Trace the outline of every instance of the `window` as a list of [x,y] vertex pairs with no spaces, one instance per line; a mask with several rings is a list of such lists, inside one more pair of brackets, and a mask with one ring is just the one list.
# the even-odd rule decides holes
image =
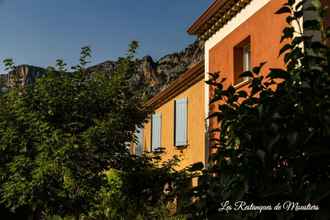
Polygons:
[[175,111],[174,117],[175,115],[174,126],[175,129],[174,134],[174,140],[175,146],[186,146],[187,144],[187,98],[182,98],[184,99],[175,100],[175,106],[174,113]]
[[154,151],[159,150],[161,147],[161,114],[159,113],[157,113],[152,115],[151,130],[152,128],[151,134],[151,150]]
[[143,144],[143,130],[142,128],[138,128],[137,127],[136,132],[135,134],[137,139],[136,142],[137,140],[135,147],[135,154],[138,156],[142,156],[144,147]]
[[240,74],[246,71],[251,71],[251,50],[250,37],[249,37],[243,41],[236,46],[235,45],[234,52],[234,73],[235,75],[234,80],[234,84],[238,84],[245,81],[249,80],[249,77],[240,77]]

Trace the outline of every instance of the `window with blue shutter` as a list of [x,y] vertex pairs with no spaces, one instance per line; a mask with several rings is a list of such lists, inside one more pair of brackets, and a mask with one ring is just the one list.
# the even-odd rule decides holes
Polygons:
[[137,142],[136,143],[135,154],[138,156],[142,156],[143,152],[143,128],[137,128],[136,131],[136,136],[137,140],[136,140]]
[[187,144],[187,109],[188,99],[186,98],[182,98],[184,99],[175,100],[175,135],[174,133],[175,146],[186,146]]
[[151,150],[153,151],[157,150],[161,148],[161,115],[160,113],[156,113],[152,115],[152,124],[151,122],[152,127]]

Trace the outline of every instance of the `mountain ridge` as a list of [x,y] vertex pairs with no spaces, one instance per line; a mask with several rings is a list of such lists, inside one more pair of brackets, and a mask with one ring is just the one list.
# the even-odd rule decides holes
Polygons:
[[[136,85],[146,85],[148,88],[148,92],[150,96],[154,95],[158,92],[164,89],[174,80],[191,66],[201,62],[204,60],[204,51],[203,44],[200,42],[196,41],[182,50],[178,52],[168,54],[160,58],[155,62],[151,56],[147,55],[137,60],[137,73],[134,80]],[[40,67],[29,65],[20,65],[13,71],[6,74],[2,74],[2,79],[6,78],[10,79],[13,74],[19,77],[19,82],[24,85],[32,83],[39,77],[46,73],[46,69]],[[91,74],[95,72],[102,71],[110,75],[115,71],[118,61],[108,60],[86,68],[86,71]]]

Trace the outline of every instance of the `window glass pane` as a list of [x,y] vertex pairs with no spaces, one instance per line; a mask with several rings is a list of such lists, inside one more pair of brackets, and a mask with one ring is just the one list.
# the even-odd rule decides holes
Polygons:
[[247,45],[243,47],[243,71],[247,71],[251,70],[250,59],[251,54],[250,51],[250,45]]

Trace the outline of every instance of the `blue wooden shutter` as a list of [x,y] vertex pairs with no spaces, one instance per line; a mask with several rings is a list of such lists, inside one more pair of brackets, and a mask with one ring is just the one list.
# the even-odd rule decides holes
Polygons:
[[185,99],[180,99],[175,101],[175,146],[183,146],[187,145],[187,106],[188,102],[187,98],[183,98]]
[[152,151],[154,151],[160,148],[161,148],[161,114],[159,113],[157,114],[153,114],[152,117]]
[[137,128],[136,133],[137,140],[135,154],[138,156],[142,156],[144,147],[143,146],[143,129],[141,128]]

